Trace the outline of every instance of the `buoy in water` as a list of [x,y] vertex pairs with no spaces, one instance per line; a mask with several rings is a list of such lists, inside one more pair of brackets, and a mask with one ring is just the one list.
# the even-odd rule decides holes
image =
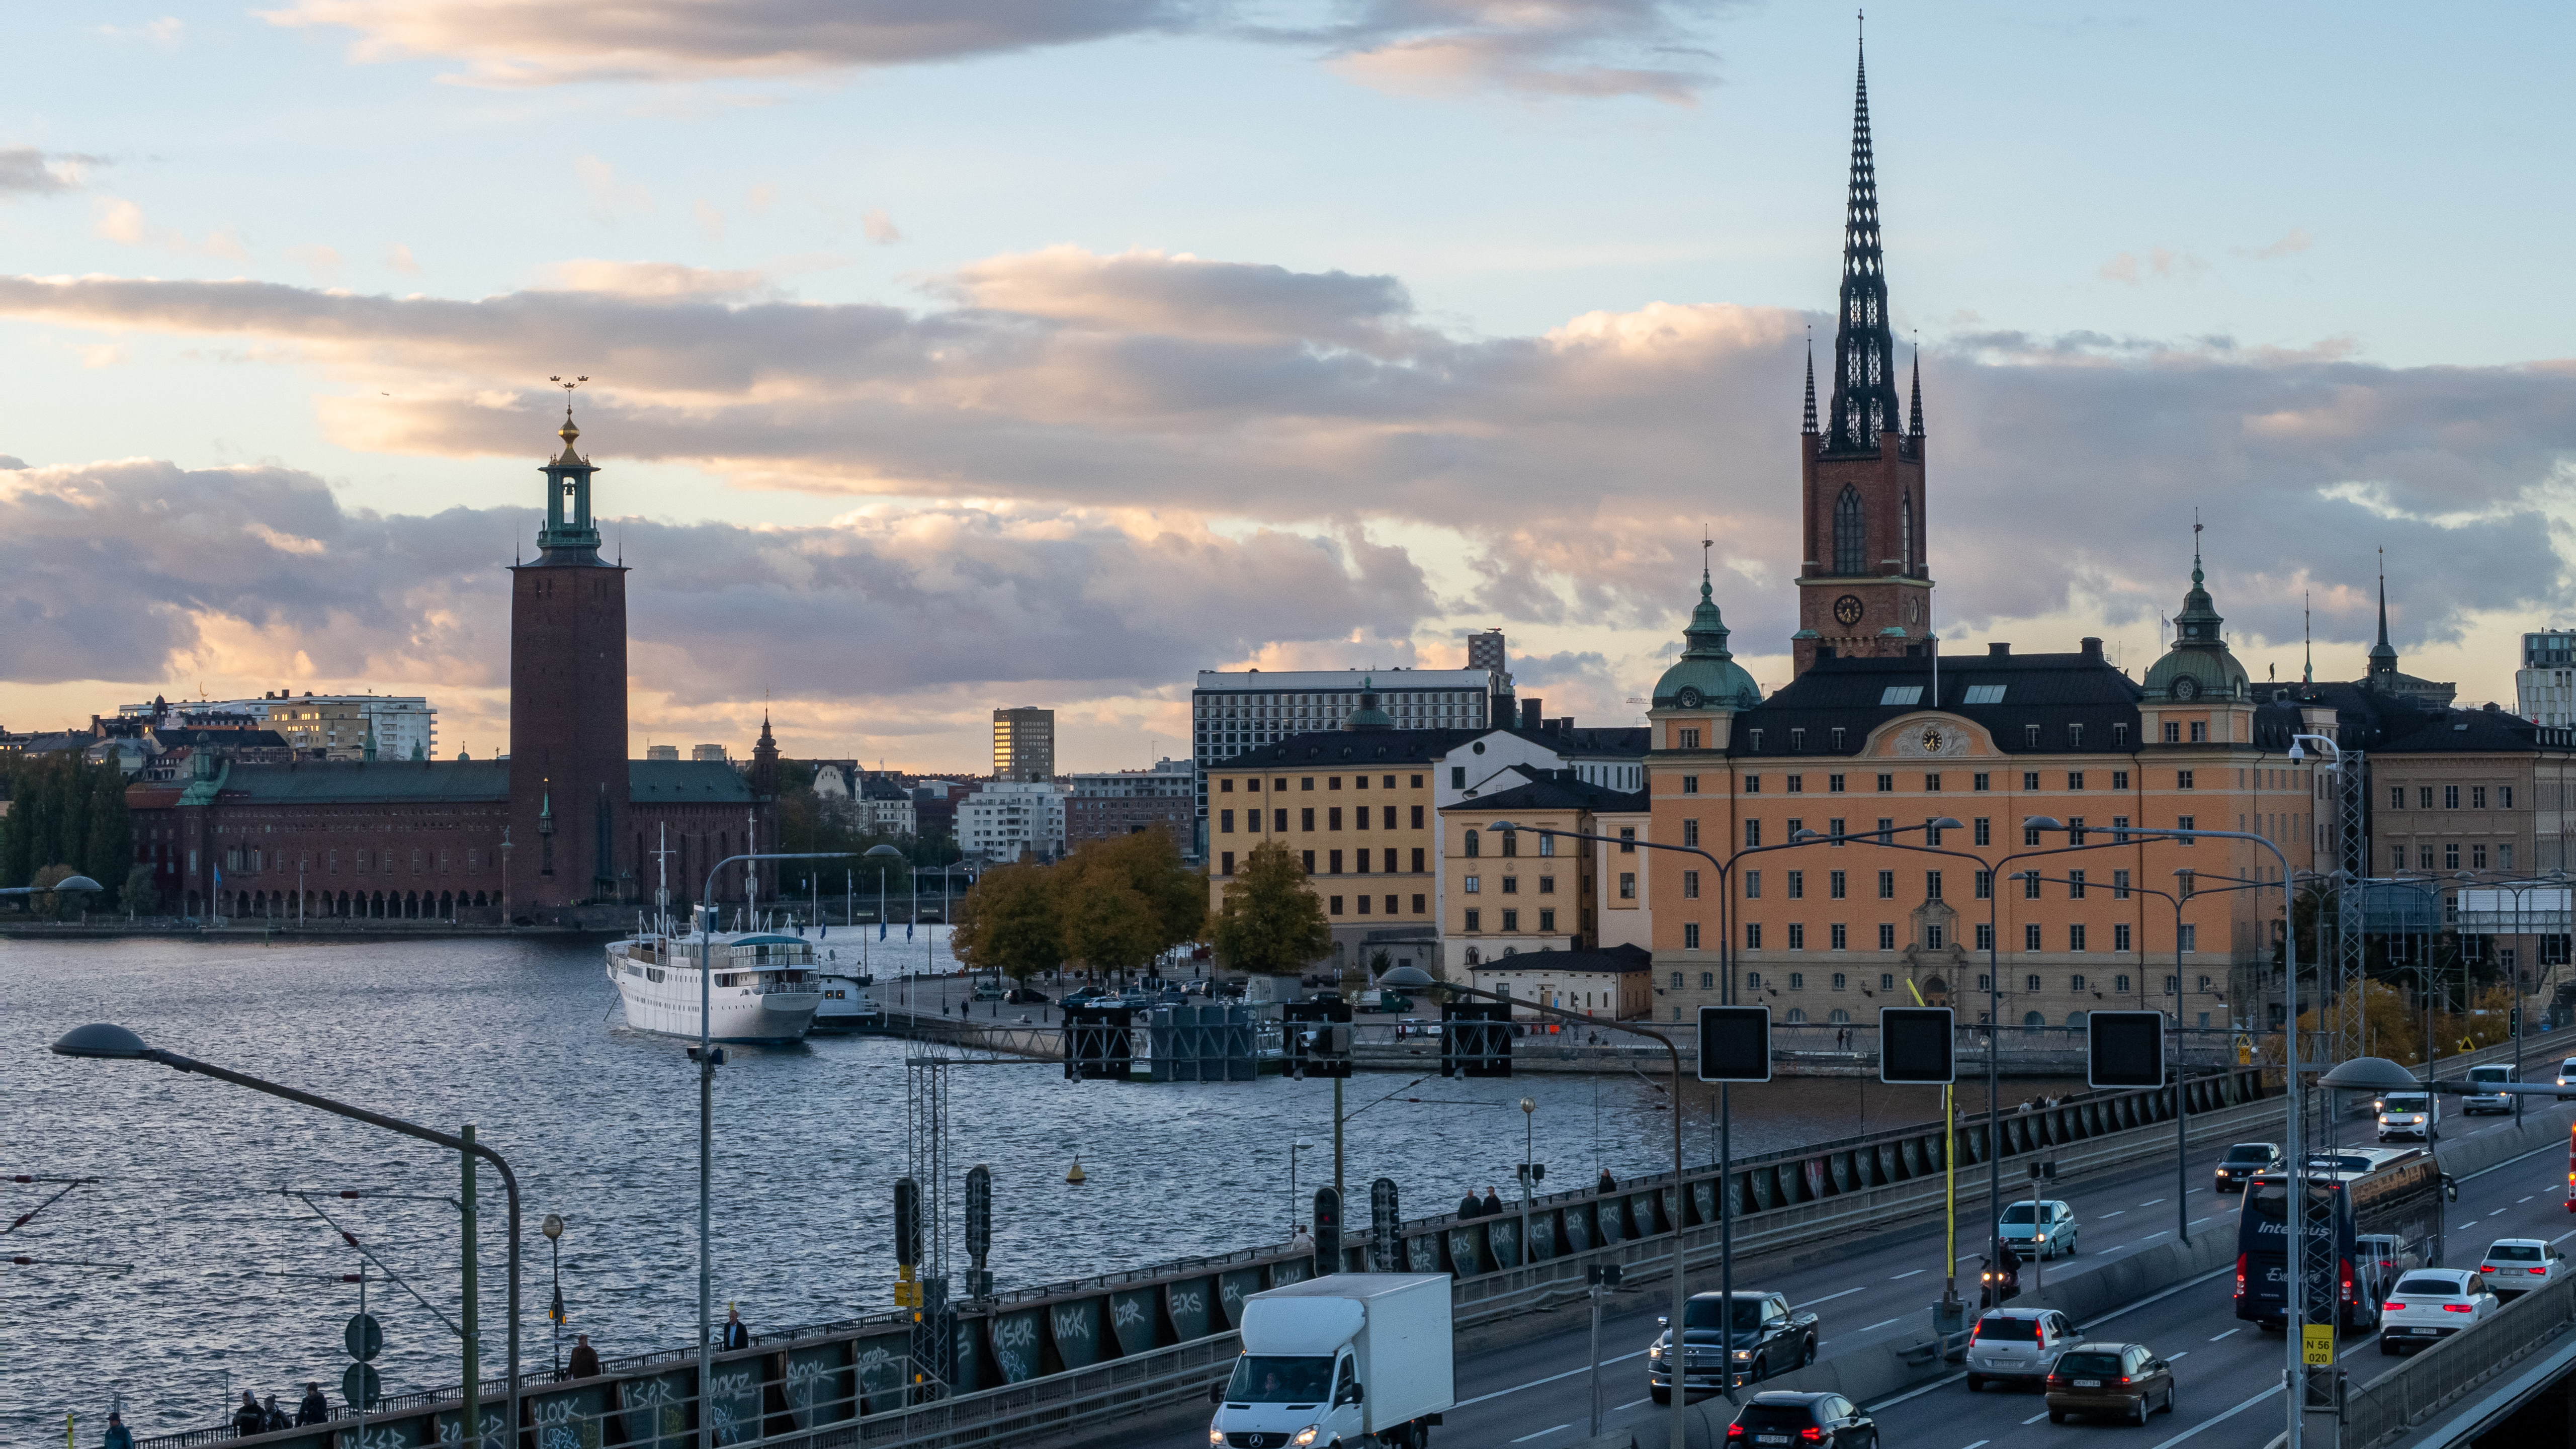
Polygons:
[[1086,1181],[1086,1174],[1077,1157],[1065,1177],[1068,1184],[1079,1185]]

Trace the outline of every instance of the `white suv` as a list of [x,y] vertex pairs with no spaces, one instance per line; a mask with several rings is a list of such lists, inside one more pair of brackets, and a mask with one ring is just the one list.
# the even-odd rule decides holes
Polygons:
[[2383,1355],[2397,1355],[2409,1346],[2424,1346],[2474,1325],[2500,1311],[2500,1301],[2480,1273],[2450,1269],[2416,1269],[2401,1277],[2383,1307],[2379,1341]]
[[[2485,1113],[2509,1114],[2513,1109],[2513,1097],[2509,1094],[2490,1090],[2462,1095],[2459,1105],[2463,1117]],[[2489,1087],[2514,1082],[2515,1068],[2507,1064],[2475,1066],[2468,1071],[2467,1080],[2472,1086]]]
[[2427,1092],[2390,1093],[2382,1098],[2377,1118],[2377,1139],[2384,1144],[2393,1137],[2410,1136],[2429,1143],[2439,1137],[2439,1100]]
[[2566,1257],[2544,1240],[2533,1238],[2512,1238],[2496,1240],[2482,1256],[2480,1270],[2500,1299],[2509,1299],[2545,1286],[2566,1272]]
[[1978,1393],[1989,1381],[2044,1380],[2066,1348],[2079,1339],[2067,1316],[2056,1310],[2032,1308],[2006,1308],[1987,1311],[1973,1327],[1967,1357],[1967,1388]]

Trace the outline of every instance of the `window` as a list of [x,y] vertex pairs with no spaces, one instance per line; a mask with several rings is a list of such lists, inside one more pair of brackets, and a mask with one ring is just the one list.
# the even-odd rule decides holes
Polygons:
[[1888,817],[1880,817],[1877,821],[1876,830],[1879,843],[1884,844],[1892,843],[1893,819]]
[[1923,789],[1928,793],[1937,793],[1942,789],[1941,781],[1942,777],[1938,773],[1925,775]]
[[1758,971],[1746,972],[1746,984],[1748,988],[1757,990],[1762,987],[1762,979]]
[[1803,775],[1794,773],[1786,776],[1785,788],[1788,793],[1803,793]]
[[2460,846],[2456,843],[2444,843],[2444,869],[2457,870],[2460,866]]
[[[1704,991],[1714,989],[1714,972],[1700,972],[1699,977],[1699,988]],[[1686,945],[1690,948],[1696,949],[1696,925],[1685,926],[1686,936]]]
[[1747,870],[1743,878],[1744,894],[1747,899],[1760,899],[1762,892],[1761,872],[1757,870]]
[[2069,899],[2081,899],[2085,898],[2086,874],[2083,869],[2070,869],[2067,875]]
[[1635,827],[1622,827],[1619,832],[1620,848],[1620,853],[1635,853],[1636,849],[1635,843],[1636,837]]
[[2402,810],[2405,806],[2405,786],[2390,786],[2389,791],[2389,808]]
[[[1684,927],[1684,948],[1690,950],[1700,949],[1700,926],[1695,923],[1686,923]],[[1711,973],[1702,973],[1701,989],[1708,989],[1711,984]]]
[[2187,923],[2180,927],[2178,949],[2185,954],[2196,953],[2196,925]]
[[2125,770],[2113,770],[2112,775],[2112,788],[2116,791],[2125,791],[2130,788],[2129,777],[2129,772]]
[[1828,875],[1829,899],[1841,900],[1847,898],[1847,873],[1841,870],[1833,870]]
[[1473,933],[1481,930],[1481,912],[1477,909],[1471,908],[1464,911],[1464,931]]
[[2163,743],[2172,744],[2180,742],[2180,727],[2177,722],[2167,721],[2161,724],[2161,735]]
[[1539,930],[1543,933],[1553,933],[1556,929],[1556,912],[1552,909],[1540,909],[1539,914]]
[[2213,983],[2211,977],[2205,975],[2198,977],[2197,991],[2204,994],[2211,992]]
[[2497,846],[2498,858],[2498,866],[2500,870],[2510,871],[2514,869],[2514,856],[2515,846],[2511,843],[2502,843]]
[[1683,820],[1683,845],[1696,848],[1700,843],[1699,821],[1695,818]]
[[1757,728],[1749,731],[1750,739],[1750,748],[1757,753],[1762,749],[1762,730]]
[[1828,793],[1844,793],[1846,786],[1846,776],[1838,774],[1828,774]]
[[1847,925],[1840,923],[1834,923],[1829,926],[1830,940],[1830,949],[1837,951],[1847,950]]
[[1682,892],[1684,899],[1698,899],[1700,895],[1700,873],[1696,870],[1683,871]]
[[1416,915],[1427,914],[1427,897],[1422,894],[1414,894],[1411,898],[1411,912]]
[[[2178,816],[2177,821],[2177,829],[2185,832],[2197,830],[2195,816]],[[2178,841],[2181,846],[2188,848],[2196,845],[2196,840],[2186,837]]]
[[1425,849],[1417,847],[1411,850],[1411,873],[1425,873]]
[[1925,823],[1926,843],[1935,848],[1939,848],[1941,844],[1942,831],[1941,827],[1934,823],[1934,818],[1927,818]]
[[1683,775],[1681,779],[1681,792],[1686,795],[1695,795],[1699,793],[1699,777],[1695,775]]
[[1235,812],[1230,809],[1220,811],[1220,833],[1235,833]]
[[1846,735],[1846,728],[1837,726],[1831,728],[1830,733],[1832,748],[1837,751],[1845,749]]
[[2129,817],[2124,815],[2115,815],[2112,822],[2113,842],[2117,844],[2127,844],[2129,839],[2127,831],[2130,823]]
[[[1790,972],[1789,977],[1789,991],[1803,991],[1803,972]],[[1803,1012],[1792,1010],[1792,1020],[1803,1020]]]
[[1744,822],[1744,841],[1746,848],[1758,848],[1761,844],[1761,822],[1757,819],[1749,819]]
[[1541,876],[1539,880],[1539,894],[1555,894],[1556,878],[1552,876]]
[[1787,926],[1787,939],[1786,948],[1790,950],[1805,950],[1805,935],[1803,923],[1792,923]]
[[1877,928],[1878,949],[1882,951],[1892,951],[1896,949],[1895,928],[1892,923],[1880,923]]
[[2080,792],[2085,788],[2084,781],[2084,773],[2080,771],[2072,771],[2067,773],[2067,790],[2074,792]]
[[1337,791],[1341,789],[1343,785],[1342,777],[1335,776],[1329,778],[1327,784],[1328,790]]
[[1991,774],[1983,772],[1977,772],[1972,775],[1972,787],[1974,791],[1985,792],[1991,790]]
[[1462,878],[1463,893],[1470,894],[1480,893],[1481,876],[1467,875]]
[[2029,870],[2018,873],[2022,879],[2024,899],[2040,899],[2042,879],[2038,871]]
[[1845,835],[1845,822],[1843,818],[1829,818],[1826,833],[1834,847],[1839,848],[1845,843],[1842,837]]
[[2123,868],[2114,870],[2113,881],[2113,899],[2118,900],[2130,900],[2131,874],[2128,869]]
[[2022,789],[2027,792],[2037,792],[2040,788],[2040,777],[2038,772],[2024,772],[2022,778]]
[[1501,855],[1508,858],[1517,856],[1517,849],[1518,831],[1502,831],[1501,836]]
[[1942,872],[1938,870],[1930,870],[1925,873],[1925,899],[1937,902],[1943,898],[1943,889]]
[[[1994,947],[1994,929],[1990,924],[1980,923],[1975,926],[1976,949],[1983,951],[1992,951]],[[1981,975],[1978,982],[1980,989],[1988,989],[1988,979]]]
[[1882,707],[1920,705],[1923,695],[1924,685],[1896,685],[1883,687],[1880,703]]
[[1315,828],[1315,810],[1311,807],[1305,807],[1300,810],[1301,819],[1300,826],[1301,831],[1312,832]]
[[1786,890],[1787,898],[1793,900],[1804,899],[1804,870],[1793,870],[1786,871]]
[[2432,786],[2418,787],[2418,808],[2429,809],[2433,808],[2434,793]]
[[2115,748],[2124,748],[2128,745],[2129,726],[2124,723],[2115,723],[2112,727],[2112,743]]
[[1300,791],[1311,791],[1315,788],[1314,777],[1300,777]]
[[[1343,829],[1343,810],[1339,807],[1334,807],[1327,810],[1328,831],[1338,832]],[[1338,787],[1339,777],[1334,777],[1334,784]]]
[[1833,543],[1836,575],[1848,577],[1862,575],[1867,571],[1867,548],[1864,504],[1857,489],[1847,485],[1835,502],[1833,514]]
[[1670,974],[1670,988],[1677,991],[1683,987],[1684,977],[1682,972],[1675,971]]
[[2195,772],[2189,770],[2177,771],[2176,788],[2182,790],[2190,790],[2195,788]]
[[1343,897],[1336,895],[1328,897],[1330,915],[1338,916],[1344,914],[1344,902]]
[[1895,900],[1895,872],[1891,870],[1882,870],[1877,873],[1877,898],[1885,900]]
[[2434,869],[2433,857],[2434,851],[2433,845],[2425,844],[2419,847],[2419,868],[2426,871]]
[[2189,724],[2189,738],[2192,743],[2203,743],[2208,741],[2208,724],[2204,721],[2194,721]]
[[1466,772],[1463,766],[1453,766],[1451,770],[1451,789],[1464,789],[1466,784],[1465,777]]
[[1803,751],[1805,744],[1806,730],[1802,728],[1791,728],[1790,733],[1790,747],[1792,751]]
[[1621,872],[1619,876],[1619,898],[1623,900],[1634,900],[1636,896],[1636,875],[1632,872]]
[[[2087,950],[2087,927],[2082,924],[2071,924],[2068,929],[2068,948],[2070,952],[2081,952]],[[2079,977],[2077,989],[2081,989],[2081,981]]]
[[[2025,991],[2036,993],[2042,989],[2041,979],[2036,973],[2026,977]],[[2028,928],[2034,932],[2039,928],[2035,927]]]
[[1942,949],[1944,944],[1944,928],[1937,925],[1928,925],[1926,929],[1926,948],[1936,951]]
[[[2126,923],[2116,923],[2114,927],[2114,951],[2125,952],[2132,950],[2132,927]],[[2124,991],[2128,989],[2124,977],[2119,989]]]
[[2513,809],[2513,787],[2507,785],[2497,787],[2497,804],[2500,809]]
[[1745,948],[1749,950],[1760,950],[1762,945],[1762,930],[1759,923],[1747,923],[1745,929]]
[[1876,778],[1878,792],[1893,792],[1893,774],[1881,773]]
[[2035,749],[2039,748],[2041,739],[2041,726],[2036,723],[2025,725],[2025,742],[2026,748]]
[[1694,750],[1700,748],[1701,732],[1698,728],[1682,728],[1677,731],[1678,736],[1677,749]]
[[1474,829],[1468,829],[1463,833],[1464,855],[1468,858],[1478,858],[1481,853],[1481,831]]
[[1974,899],[1981,900],[1992,899],[1993,872],[1981,869],[1974,873]]
[[2080,974],[2070,976],[2070,991],[2079,993],[2088,989],[2086,977]]
[[2483,843],[2471,845],[2471,869],[2482,871],[2488,869],[2488,847]]
[[1508,875],[1501,878],[1501,892],[1507,894],[1518,894],[1518,877]]
[[1981,847],[1990,846],[1992,842],[1991,817],[1978,817],[1973,822],[1973,838],[1974,844]]
[[1966,705],[1986,705],[1999,704],[2004,701],[2006,686],[1999,684],[1972,684],[1967,687],[1962,703]]
[[2457,809],[2460,805],[2460,787],[2456,785],[2447,785],[2443,787],[2444,794],[2443,805],[2445,809]]
[[1844,992],[1847,988],[1847,978],[1846,973],[1836,972],[1831,974],[1831,989],[1835,992]]
[[[2025,926],[2025,950],[2036,952],[2042,949],[2041,926],[2034,923]],[[2038,990],[2037,978],[2033,976],[2030,990]]]
[[1285,809],[1275,809],[1273,813],[1274,823],[1273,830],[1278,833],[1285,833],[1288,829],[1289,812]]
[[1518,918],[1520,913],[1514,909],[1507,909],[1502,912],[1502,930],[1507,933],[1515,932],[1519,930]]
[[1303,850],[1301,854],[1301,863],[1303,871],[1310,876],[1315,873],[1315,852],[1311,850]]
[[1220,875],[1230,876],[1235,873],[1234,862],[1236,855],[1232,852],[1222,852],[1220,859]]
[[2081,723],[2070,723],[2068,727],[2069,747],[2075,749],[2082,749],[2082,742],[2083,727]]

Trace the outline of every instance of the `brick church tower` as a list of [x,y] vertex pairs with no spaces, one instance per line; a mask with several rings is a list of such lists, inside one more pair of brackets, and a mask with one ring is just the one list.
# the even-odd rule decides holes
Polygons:
[[601,559],[590,494],[595,468],[573,450],[579,432],[567,409],[561,454],[546,464],[547,520],[538,540],[540,559],[512,567],[509,900],[514,912],[622,900],[632,894],[618,872],[615,846],[626,830],[630,791],[627,702],[626,568]]
[[1899,657],[1924,651],[1929,630],[1931,581],[1926,562],[1925,451],[1918,356],[1912,388],[1912,413],[1901,432],[1867,102],[1864,56],[1858,80],[1841,287],[1830,402],[1820,425],[1811,343],[1801,439],[1803,530],[1798,632],[1792,637],[1796,670],[1802,673],[1821,657]]

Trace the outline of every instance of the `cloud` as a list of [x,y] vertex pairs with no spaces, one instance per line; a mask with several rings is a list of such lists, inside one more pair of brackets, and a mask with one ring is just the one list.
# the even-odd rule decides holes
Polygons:
[[862,231],[867,240],[878,245],[889,245],[902,240],[902,234],[887,211],[881,208],[873,208],[866,211],[862,218]]
[[303,267],[319,285],[329,286],[337,282],[343,261],[337,250],[326,245],[314,244],[287,248],[284,253],[285,257]]
[[116,40],[137,40],[164,49],[175,49],[183,37],[186,23],[177,17],[164,17],[139,26],[126,26],[104,25],[97,27],[97,33]]
[[2124,252],[2102,265],[2098,273],[2103,279],[2135,286],[2146,278],[2169,280],[2179,276],[2193,275],[2206,270],[2207,264],[2195,255],[2160,246],[2149,248],[2144,259],[2133,253]]
[[216,256],[234,260],[245,260],[246,254],[236,230],[230,227],[216,227],[200,240],[190,240],[179,229],[151,226],[138,204],[122,199],[102,197],[98,199],[93,231],[98,237],[127,245],[152,247],[176,252]]
[[609,222],[626,213],[645,214],[655,209],[651,193],[641,185],[620,184],[615,167],[597,156],[586,154],[575,158],[575,168],[591,200],[591,215],[596,221]]
[[2268,260],[2303,253],[2311,249],[2314,238],[2303,228],[2293,228],[2277,241],[2257,248],[2232,248],[2235,254],[2257,259]]
[[670,82],[782,76],[948,62],[1125,37],[1198,34],[1316,51],[1341,75],[1384,90],[1440,93],[1493,90],[1548,97],[1638,97],[1687,105],[1710,83],[1709,56],[1696,36],[1715,6],[1704,0],[1363,0],[1327,7],[1333,18],[1314,23],[1247,23],[1230,0],[1044,0],[642,0],[586,13],[581,26],[564,26],[559,11],[533,0],[298,0],[261,15],[275,25],[354,32],[351,57],[365,63],[434,56],[463,63],[447,80],[491,87],[627,81]]
[[417,275],[422,269],[408,246],[403,244],[387,244],[385,251],[385,265],[389,270],[408,275]]
[[[1746,654],[1775,650],[1795,626],[1797,400],[1807,315],[1778,309],[1669,303],[1581,315],[1536,336],[1462,335],[1417,314],[1400,279],[1139,251],[1105,255],[1067,247],[987,259],[922,281],[928,306],[799,302],[766,271],[718,272],[636,262],[569,263],[544,287],[473,299],[349,295],[267,283],[0,277],[0,312],[108,333],[238,338],[346,387],[316,404],[335,442],[387,454],[522,457],[548,433],[554,400],[493,382],[527,375],[526,357],[579,357],[601,382],[581,421],[602,456],[684,462],[740,487],[932,501],[933,510],[1151,511],[1301,532],[1397,534],[1443,596],[1496,622],[1669,635],[1690,600],[1702,527],[1717,538],[1721,601]],[[2405,541],[2407,627],[2433,639],[2497,609],[2561,610],[2576,601],[2552,539],[2568,508],[2576,367],[2378,367],[2337,341],[2299,350],[2241,348],[2226,340],[1980,332],[1936,344],[1924,358],[1932,454],[1929,514],[1944,629],[1982,629],[2079,608],[2149,622],[2180,596],[2192,505],[2207,510],[2212,581],[2238,630],[2295,631],[2297,591],[2361,578],[2378,543]]]
[[0,201],[29,195],[42,195],[82,189],[88,167],[106,162],[104,157],[61,153],[51,155],[27,146],[0,146]]
[[693,204],[692,213],[703,238],[710,242],[722,242],[726,227],[726,216],[721,208],[701,198]]

